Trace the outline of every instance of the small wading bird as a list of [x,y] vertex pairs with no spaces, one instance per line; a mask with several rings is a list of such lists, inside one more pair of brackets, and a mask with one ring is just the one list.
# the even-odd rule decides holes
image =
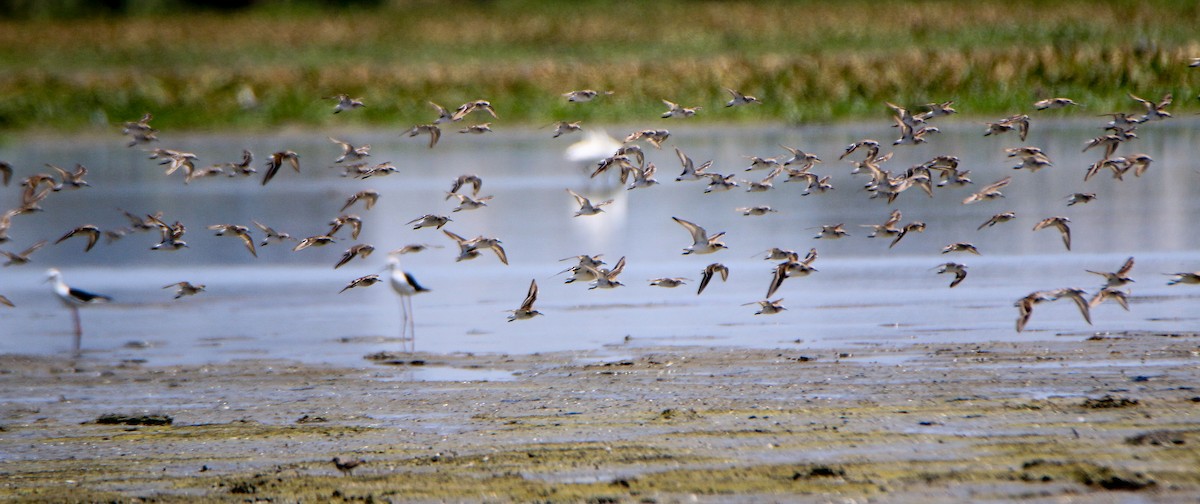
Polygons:
[[339,457],[335,457],[331,460],[336,469],[346,476],[352,476],[353,470],[361,465],[365,464],[366,461],[361,459],[353,460],[343,460]]
[[508,322],[519,320],[526,320],[544,314],[532,308],[537,298],[538,288],[535,279],[531,281],[526,297],[518,309],[510,311],[511,315],[507,319]]
[[53,290],[65,306],[71,310],[74,326],[73,355],[79,356],[81,347],[82,329],[79,311],[79,306],[102,303],[113,301],[111,297],[86,291],[68,286],[63,280],[61,272],[56,268],[47,269],[47,282],[53,282]]
[[593,270],[594,279],[590,285],[589,290],[600,288],[611,289],[625,285],[617,281],[617,277],[622,273],[626,263],[625,257],[623,255],[612,269],[602,268],[597,268]]
[[400,262],[399,254],[391,254],[388,258],[388,269],[392,288],[399,297],[400,301],[402,330],[401,335],[402,341],[410,341],[409,351],[415,351],[415,318],[413,314],[412,296],[419,293],[431,291],[420,285],[412,274],[403,269]]

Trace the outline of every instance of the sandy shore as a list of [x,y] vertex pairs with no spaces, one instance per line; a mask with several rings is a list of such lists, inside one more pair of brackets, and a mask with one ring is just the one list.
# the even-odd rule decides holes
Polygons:
[[[720,348],[630,348],[623,359],[598,359],[585,354],[383,356],[354,370],[258,360],[199,367],[164,367],[0,355],[0,498],[17,501],[456,502],[808,502],[1029,500],[1050,502],[1195,501],[1200,481],[1200,335],[1124,334],[1082,338],[1066,336],[1035,344],[903,345],[818,354],[795,350],[744,350]],[[492,381],[418,381],[425,371],[448,367],[491,372]],[[331,458],[366,460],[349,476],[338,473]]]

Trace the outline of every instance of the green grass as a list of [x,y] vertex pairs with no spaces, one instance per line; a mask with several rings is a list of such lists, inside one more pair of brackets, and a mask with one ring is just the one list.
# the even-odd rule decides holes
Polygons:
[[[230,14],[203,12],[58,20],[0,20],[0,130],[76,130],[113,125],[152,110],[158,128],[197,130],[238,128],[248,130],[347,123],[398,128],[431,120],[427,99],[451,106],[479,97],[493,101],[505,123],[541,124],[560,119],[612,122],[652,121],[662,109],[659,98],[706,107],[697,120],[744,122],[765,121],[796,123],[886,116],[885,100],[912,106],[951,99],[962,112],[978,116],[1001,116],[1030,109],[1033,100],[1064,95],[1088,105],[1085,114],[1134,109],[1128,91],[1154,100],[1169,91],[1176,95],[1174,110],[1195,110],[1200,70],[1186,67],[1190,58],[1200,56],[1200,5],[1193,2],[982,1],[976,2],[718,2],[667,0],[621,3],[514,1],[481,2],[392,2],[380,8],[335,10],[263,8]],[[343,92],[365,98],[369,108],[333,118],[321,97]],[[611,99],[586,106],[567,105],[558,95],[575,88],[616,89]],[[764,99],[762,107],[724,111],[725,85]],[[251,89],[259,106],[244,110],[236,96]]]

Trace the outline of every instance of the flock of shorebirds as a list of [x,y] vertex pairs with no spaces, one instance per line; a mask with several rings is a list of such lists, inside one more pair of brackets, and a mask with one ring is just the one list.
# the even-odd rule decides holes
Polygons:
[[[885,167],[893,153],[883,153],[885,142],[864,138],[847,146],[837,157],[851,164],[851,173],[861,175],[871,198],[884,198],[889,204],[904,192],[916,187],[931,197],[935,188],[973,186],[969,170],[960,170],[958,157],[943,154],[918,165],[894,171]],[[749,156],[747,171],[766,170],[765,178],[748,181],[714,171],[712,160],[698,164],[676,146],[674,151],[683,171],[674,181],[706,181],[706,194],[743,187],[750,192],[769,191],[780,176],[803,187],[803,195],[833,190],[830,178],[813,172],[823,159],[799,148],[782,146],[788,153],[777,157]],[[1088,141],[1082,150],[1103,153],[1084,173],[1084,181],[1107,170],[1117,179],[1143,176],[1154,160],[1144,153],[1116,154],[1145,124],[1170,118],[1171,94],[1153,102],[1130,94],[1140,111],[1107,113],[1103,133]],[[366,189],[350,196],[324,233],[298,239],[252,219],[249,224],[220,223],[206,226],[217,236],[233,237],[255,258],[259,247],[294,241],[293,251],[332,244],[343,229],[356,241],[362,228],[362,218],[346,211],[358,205],[370,211],[381,194]],[[122,130],[129,147],[143,147],[168,176],[182,171],[184,184],[206,176],[248,177],[258,173],[252,152],[245,150],[241,159],[207,166],[198,165],[196,153],[148,146],[159,140],[149,112],[140,119],[125,123]],[[592,178],[611,172],[630,190],[657,186],[655,164],[647,161],[643,147],[661,149],[671,134],[665,127],[636,130],[592,167]],[[1115,272],[1090,271],[1104,278],[1104,285],[1090,295],[1082,289],[1071,287],[1033,292],[1016,301],[1018,333],[1026,327],[1035,304],[1070,298],[1090,325],[1090,308],[1111,300],[1128,310],[1126,289],[1135,260],[1131,257]],[[57,192],[88,188],[88,168],[78,163],[72,171],[48,164],[49,172],[35,172],[20,179],[20,204],[0,214],[0,244],[10,241],[8,233],[22,215],[41,210],[41,204]],[[185,224],[159,213],[139,215],[121,210],[130,222],[126,228],[103,230],[92,224],[82,224],[54,240],[56,245],[72,239],[85,239],[84,252],[90,251],[102,237],[110,242],[132,233],[157,231],[160,240],[150,248],[169,252],[187,248]],[[487,134],[492,123],[464,123],[468,117],[499,117],[491,102],[476,99],[451,110],[429,101],[435,117],[428,123],[416,125],[401,134],[408,137],[428,136],[428,148],[437,146],[444,127],[454,125],[460,134]],[[897,134],[892,147],[920,145],[939,133],[935,120],[956,113],[952,102],[930,103],[917,113],[887,102]],[[763,299],[745,304],[759,306],[757,314],[773,314],[785,310],[781,299],[771,299],[786,279],[811,275],[819,252],[814,248],[806,254],[775,247],[766,252],[765,260],[778,261]],[[437,228],[458,247],[457,261],[474,259],[489,251],[504,265],[509,261],[499,238],[481,236],[468,239],[443,228],[452,218],[431,212],[408,221],[414,229]],[[387,280],[401,299],[402,337],[414,332],[411,296],[428,290],[400,265],[400,255],[422,251],[432,245],[412,244],[389,252]],[[567,283],[587,282],[591,289],[619,288],[625,257],[609,268],[599,255],[582,255],[565,259],[576,262],[564,271]],[[358,145],[330,137],[339,153],[332,161],[346,176],[362,179],[385,176],[399,171],[389,162],[369,163],[370,145]],[[453,212],[485,208],[492,196],[480,196],[483,180],[477,175],[465,174],[454,179],[444,198],[459,201]],[[57,269],[49,269],[47,280],[75,316],[77,338],[81,332],[76,307],[111,300],[106,296],[70,287]],[[692,240],[682,253],[704,255],[725,250],[724,232],[712,233],[687,219],[672,217]],[[913,232],[924,232],[925,223],[917,221],[902,224],[902,212],[894,209],[885,223],[868,225],[870,238],[890,238],[890,248]],[[273,152],[263,166],[261,182],[264,186],[287,169],[300,172],[300,156],[292,150]],[[1023,143],[1030,132],[1031,118],[1025,113],[986,123],[983,136],[1014,133]],[[1054,164],[1038,146],[1006,148],[1007,155],[1020,161],[1012,169],[1034,172]],[[1000,199],[1012,175],[983,186],[962,199],[963,206]],[[542,314],[534,308],[538,295],[537,281],[532,280],[522,304],[511,311],[507,321],[526,320]],[[602,214],[612,200],[595,202],[569,188],[565,189],[578,205],[575,218]],[[1053,215],[1038,222],[1033,230],[1057,229],[1067,250],[1071,248],[1070,220]],[[28,263],[32,255],[50,242],[47,237],[18,252],[0,250],[8,267]],[[704,109],[663,100],[662,119],[687,119]],[[696,294],[702,293],[714,278],[728,279],[729,269],[716,261],[703,269]],[[952,274],[951,289],[966,280],[968,267],[960,262],[946,262],[935,267],[938,274]],[[370,256],[375,247],[360,242],[347,249],[333,269]],[[566,101],[584,104],[611,95],[613,91],[575,90],[561,95]],[[367,105],[345,94],[333,96],[333,114],[352,111]],[[202,293],[206,286],[183,281],[162,287],[173,290],[175,299]],[[759,99],[729,88],[725,108],[761,104]],[[1039,111],[1079,106],[1069,98],[1049,98],[1032,104]],[[352,279],[339,292],[382,283],[381,272]],[[820,226],[816,239],[839,239],[849,234],[842,224]],[[583,130],[581,121],[553,123],[554,139]],[[1169,284],[1200,284],[1200,272],[1172,273]],[[980,230],[1013,220],[1017,213],[1005,210],[979,225]],[[980,254],[971,243],[961,242],[944,246],[942,253]],[[655,278],[649,284],[669,289],[686,284],[687,278]],[[737,208],[743,215],[754,216],[775,212],[767,205]],[[7,187],[17,170],[0,160],[1,181]],[[1083,204],[1096,199],[1093,193],[1074,193],[1067,204]],[[0,294],[0,305],[14,306],[10,300]]]

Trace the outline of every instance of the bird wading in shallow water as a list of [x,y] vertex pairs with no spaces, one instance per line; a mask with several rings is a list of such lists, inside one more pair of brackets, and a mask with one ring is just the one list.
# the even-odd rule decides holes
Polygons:
[[52,283],[53,291],[62,302],[66,306],[71,310],[74,326],[73,355],[79,357],[81,350],[82,328],[79,310],[81,306],[104,303],[112,301],[111,297],[86,291],[71,287],[65,283],[59,270],[55,268],[47,269],[47,281]]

